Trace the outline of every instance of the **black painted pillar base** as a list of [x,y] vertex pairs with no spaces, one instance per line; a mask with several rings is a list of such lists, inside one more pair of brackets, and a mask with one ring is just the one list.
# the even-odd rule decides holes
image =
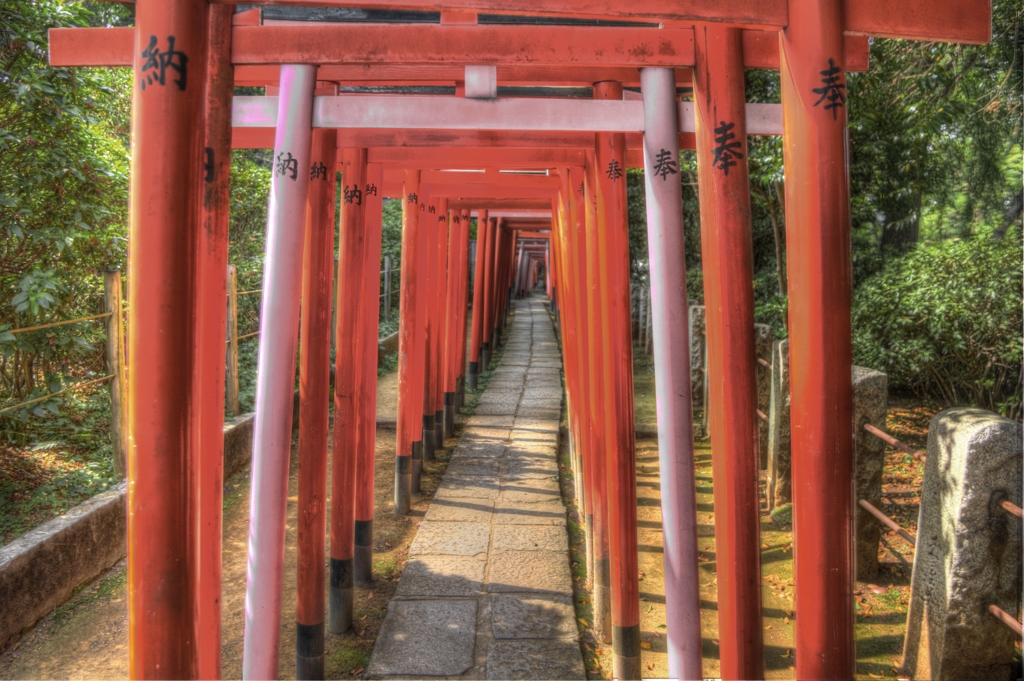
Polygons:
[[481,365],[481,372],[484,372],[488,370],[490,359],[490,342],[483,342],[481,348],[481,353],[480,351],[481,359],[480,363]]
[[356,520],[354,526],[355,535],[353,581],[356,586],[368,586],[372,584],[373,530],[373,519],[368,520]]
[[613,650],[613,678],[624,681],[641,679],[640,634],[639,624],[625,627],[612,626]]
[[423,464],[423,440],[412,443],[411,472],[410,489],[411,493],[419,493],[421,490],[421,476]]
[[443,449],[445,436],[444,432],[445,418],[443,409],[435,412],[434,421],[434,435],[435,453],[439,450]]
[[341,634],[349,630],[352,625],[354,596],[353,589],[353,562],[352,558],[342,559],[336,559],[332,557],[330,561],[328,619],[329,631],[334,634]]
[[295,672],[297,681],[311,681],[324,679],[324,657],[325,645],[324,622],[313,625],[296,624],[296,663]]
[[477,390],[478,384],[479,362],[470,362],[468,373],[468,384],[470,389]]
[[435,427],[435,416],[433,414],[423,416],[422,427],[422,461],[432,461],[435,457],[435,437],[434,433]]
[[[453,437],[454,433],[454,420],[457,398],[457,392],[447,392],[444,394],[443,425],[442,437],[447,439]],[[458,381],[456,381],[456,388],[458,385]]]
[[[396,456],[394,511],[395,515],[405,515],[409,513],[411,500],[411,486],[412,456]],[[413,452],[416,448],[415,443],[413,443]]]

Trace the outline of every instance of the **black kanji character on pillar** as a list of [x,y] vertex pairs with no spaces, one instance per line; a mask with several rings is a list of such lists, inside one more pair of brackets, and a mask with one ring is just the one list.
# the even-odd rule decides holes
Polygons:
[[377,188],[375,184],[367,183],[365,190],[365,196],[377,196]]
[[174,81],[182,92],[186,89],[188,57],[183,51],[175,51],[175,36],[168,36],[168,48],[165,52],[161,52],[157,44],[157,39],[156,35],[151,35],[146,49],[142,51],[141,55],[145,60],[140,70],[140,85],[143,92],[149,84],[157,83],[162,86],[166,84],[165,77],[167,68],[172,69],[177,72],[179,77]]
[[617,160],[614,159],[609,162],[606,174],[609,179],[613,181],[613,182],[622,177],[622,168]]
[[672,158],[672,153],[666,149],[662,148],[658,153],[655,160],[654,174],[661,177],[664,182],[669,174],[678,174],[677,161]]
[[843,92],[846,83],[841,82],[841,68],[836,65],[834,59],[829,58],[829,69],[821,71],[823,87],[811,89],[813,93],[821,95],[813,106],[817,106],[823,102],[828,101],[824,108],[826,111],[831,110],[836,121],[838,113],[837,109],[843,107],[845,103],[845,96]]
[[276,164],[276,174],[283,176],[290,174],[292,180],[297,180],[298,162],[289,151],[286,158],[283,152],[277,155]]
[[580,183],[578,190],[578,194],[583,197],[585,193],[585,189],[584,182],[580,182]]
[[445,216],[443,215],[438,215],[438,219],[439,223],[441,222],[445,222]]
[[361,205],[362,191],[358,187],[354,185],[350,187],[347,184],[343,189],[343,193],[344,201],[349,204],[355,203],[355,205]]
[[418,202],[418,196],[416,193],[412,193],[408,195],[407,202],[413,204],[417,204]]
[[452,217],[454,224],[460,224],[461,221],[460,216],[456,215]]
[[214,149],[210,147],[205,147],[204,178],[205,183],[213,183],[215,170],[214,157]]
[[743,147],[741,141],[734,141],[735,133],[731,132],[735,124],[721,121],[720,125],[714,129],[716,147],[712,150],[713,156],[713,166],[723,171],[728,176],[729,168],[738,165],[734,159],[741,159],[745,156],[738,151]]
[[324,163],[320,162],[316,162],[312,164],[310,172],[310,180],[322,179],[327,180],[327,169]]
[[428,209],[428,211],[431,215],[432,214],[436,213],[436,206],[432,205],[430,205]]

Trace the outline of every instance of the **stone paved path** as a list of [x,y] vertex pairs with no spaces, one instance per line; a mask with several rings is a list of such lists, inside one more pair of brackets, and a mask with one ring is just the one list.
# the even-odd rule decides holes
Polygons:
[[410,556],[380,631],[368,670],[369,677],[452,677],[470,679],[585,679],[573,605],[565,511],[559,492],[557,456],[561,400],[560,359],[553,329],[540,298],[515,301],[516,311],[505,353],[455,449],[443,481],[410,548]]

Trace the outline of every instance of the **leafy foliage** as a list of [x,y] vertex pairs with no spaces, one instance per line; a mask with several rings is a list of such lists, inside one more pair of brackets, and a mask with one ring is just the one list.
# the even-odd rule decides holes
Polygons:
[[[100,289],[99,275],[103,270],[123,268],[126,240],[130,78],[127,69],[63,69],[48,66],[46,29],[118,21],[122,10],[109,8],[97,16],[78,3],[11,1],[0,4],[0,387],[8,403],[44,395],[73,379],[101,368],[99,324],[79,324],[14,335],[1,331],[98,313],[94,292]],[[59,401],[50,401],[20,416],[52,414]]]
[[1018,418],[1021,406],[1022,350],[1021,326],[1022,250],[1019,242],[1002,243],[981,235],[972,238],[948,240],[920,246],[901,258],[892,260],[884,269],[864,282],[855,293],[853,311],[854,362],[888,372],[891,387],[908,388],[922,395],[933,395],[950,404],[974,404]]

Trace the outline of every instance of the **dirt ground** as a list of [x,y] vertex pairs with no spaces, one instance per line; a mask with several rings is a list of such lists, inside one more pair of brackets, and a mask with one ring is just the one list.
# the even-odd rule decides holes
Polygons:
[[[68,603],[57,610],[0,655],[0,679],[116,679],[128,677],[126,573],[123,562],[82,590]],[[356,588],[355,627],[343,636],[328,635],[326,651],[327,678],[352,678],[366,665],[389,600],[396,587],[410,543],[444,471],[450,450],[458,440],[448,440],[448,449],[425,467],[422,483],[424,494],[414,496],[413,512],[407,518],[392,514],[395,433],[378,429],[376,441],[374,547],[375,582],[371,588]],[[225,509],[223,525],[223,678],[241,678],[241,665],[249,499],[249,469],[234,475],[225,486]],[[290,479],[284,590],[285,596],[281,630],[280,679],[294,679],[296,558],[297,458],[293,449]],[[397,398],[397,374],[393,372],[379,379],[378,412],[383,420],[393,420]]]
[[[898,679],[914,551],[895,532],[883,531],[880,549],[881,572],[876,583],[855,582],[857,679]],[[665,629],[665,600],[659,479],[658,444],[656,439],[637,439],[636,458],[642,664],[644,678],[666,678],[668,674]],[[766,679],[793,679],[795,674],[793,642],[793,591],[792,528],[788,513],[775,513],[775,520],[764,511],[761,518],[762,592]],[[711,442],[699,438],[695,443],[704,670],[704,677],[715,678],[719,673],[719,657]],[[569,503],[571,552],[577,558],[572,565],[576,582],[575,604],[589,679],[611,678],[611,645],[597,641],[590,628],[593,620],[591,593],[587,586],[584,539],[577,510],[571,501],[571,466],[563,447],[562,461],[563,493]],[[907,455],[887,446],[883,491],[883,509],[910,531],[915,533],[923,465]],[[929,421],[940,407],[910,398],[891,399],[887,431],[914,448],[925,449]],[[656,429],[655,382],[650,360],[634,350],[635,421],[638,431]]]

